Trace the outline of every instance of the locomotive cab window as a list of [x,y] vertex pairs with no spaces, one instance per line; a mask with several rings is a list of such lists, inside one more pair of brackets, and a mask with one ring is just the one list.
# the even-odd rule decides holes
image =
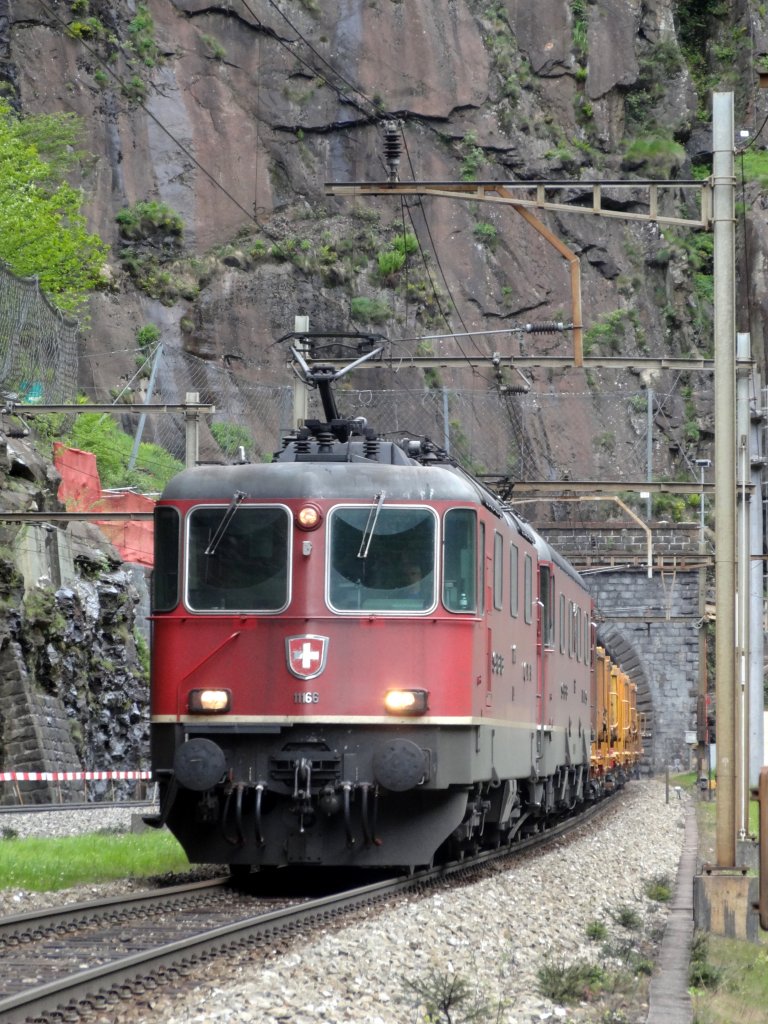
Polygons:
[[369,506],[338,507],[332,511],[329,521],[330,551],[328,602],[333,609],[343,611],[423,612],[435,607],[435,554],[437,527],[435,514],[429,508],[393,507],[381,504]]
[[156,507],[154,517],[154,563],[152,597],[154,613],[169,611],[176,607],[179,601],[180,529],[180,518],[176,509],[168,507]]
[[444,524],[443,577],[443,602],[447,611],[458,612],[474,612],[476,608],[476,596],[475,583],[477,576],[476,554],[477,550],[477,523],[475,511],[471,509],[453,509],[446,512]]
[[282,507],[230,505],[196,508],[190,513],[188,527],[187,564],[187,604],[194,611],[235,610],[269,612],[280,611],[287,606],[290,556],[290,519],[288,510]]

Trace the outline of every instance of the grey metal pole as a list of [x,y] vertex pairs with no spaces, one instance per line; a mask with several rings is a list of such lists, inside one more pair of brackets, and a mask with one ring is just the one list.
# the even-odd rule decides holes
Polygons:
[[751,379],[751,346],[749,333],[736,333],[736,376],[737,490],[737,587],[736,622],[737,677],[735,683],[735,795],[737,834],[741,840],[746,838],[748,828],[749,788],[748,696],[749,686],[750,616],[749,609],[750,585],[750,552],[751,500],[747,490],[751,480],[749,451],[750,433],[750,418],[749,395]]
[[753,490],[750,507],[751,521],[750,535],[751,551],[749,574],[750,578],[750,626],[749,677],[750,682],[749,699],[749,780],[751,786],[758,786],[764,750],[763,681],[764,647],[763,614],[764,610],[764,583],[765,563],[763,559],[763,480],[762,411],[759,404],[762,396],[761,383],[759,373],[753,369],[753,391],[758,403],[750,427],[751,476]]
[[[647,429],[646,452],[646,461],[647,465],[646,474],[647,482],[651,483],[653,479],[653,419],[654,397],[654,391],[650,386],[647,390]],[[646,519],[650,522],[652,515],[652,499],[650,491],[647,498],[646,513]]]
[[716,827],[716,862],[718,867],[735,867],[736,842],[734,777],[735,631],[734,599],[735,589],[735,307],[734,133],[733,92],[715,92],[713,96],[713,177],[714,294],[715,492],[716,545],[715,549],[717,780]]
[[443,446],[446,452],[450,455],[450,430],[449,409],[448,390],[444,387],[442,388],[443,410],[443,424],[444,442]]
[[702,551],[705,538],[705,494],[704,490],[705,482],[705,466],[702,461],[700,468],[700,484],[701,488],[700,499],[700,522],[699,541]]
[[[154,356],[145,398],[144,404],[151,404],[159,362],[162,354],[162,343],[159,343]],[[130,458],[129,457],[128,468],[130,470],[134,468],[140,445],[146,420],[146,413],[141,413]]]
[[[197,465],[199,454],[199,412],[195,409],[187,409],[185,413],[185,465],[188,469]],[[194,405],[199,403],[199,392],[187,392],[185,396],[185,404]]]
[[[308,417],[309,405],[309,393],[306,381],[296,374],[293,387],[293,428],[298,429],[303,426]],[[309,331],[309,317],[304,315],[295,315],[294,320],[294,333],[299,334]],[[308,356],[308,350],[305,340],[297,339],[296,346],[300,354]]]

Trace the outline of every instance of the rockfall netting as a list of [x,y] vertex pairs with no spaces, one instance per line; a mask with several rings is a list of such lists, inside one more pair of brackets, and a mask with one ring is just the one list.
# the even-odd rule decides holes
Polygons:
[[68,318],[50,302],[41,290],[36,278],[20,278],[0,264],[0,395],[7,400],[29,403],[52,404],[74,402],[77,391],[77,341],[78,321]]

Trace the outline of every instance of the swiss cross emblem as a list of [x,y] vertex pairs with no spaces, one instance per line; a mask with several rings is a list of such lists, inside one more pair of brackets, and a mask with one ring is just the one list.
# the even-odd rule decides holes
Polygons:
[[325,668],[329,641],[328,637],[316,635],[300,635],[286,638],[286,649],[287,665],[290,672],[299,679],[308,680],[319,676]]

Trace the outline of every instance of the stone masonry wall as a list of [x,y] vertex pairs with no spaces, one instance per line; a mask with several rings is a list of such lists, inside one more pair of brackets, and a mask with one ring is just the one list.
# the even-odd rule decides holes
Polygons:
[[685,741],[687,731],[695,730],[699,664],[699,645],[698,578],[696,572],[677,573],[674,579],[655,574],[650,581],[642,571],[599,574],[586,577],[595,601],[599,625],[598,639],[605,643],[612,655],[638,683],[638,710],[645,713],[647,722],[646,757],[653,772],[678,763],[684,768],[688,767],[689,751]]
[[541,533],[582,572],[594,598],[599,641],[638,685],[638,710],[646,716],[645,754],[647,764],[654,773],[677,763],[686,769],[690,759],[685,734],[696,727],[701,619],[699,607],[699,532],[697,524],[652,524],[653,577],[647,577],[647,534],[634,524],[579,523],[572,526],[536,524]]

